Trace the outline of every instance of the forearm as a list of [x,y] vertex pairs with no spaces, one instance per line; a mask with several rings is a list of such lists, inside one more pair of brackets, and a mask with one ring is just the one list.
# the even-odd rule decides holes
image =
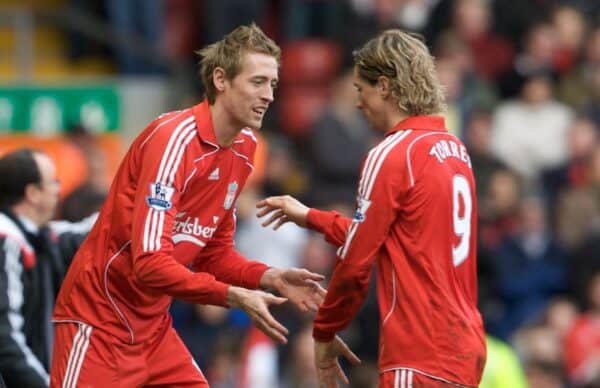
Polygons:
[[202,272],[193,272],[166,255],[153,254],[136,259],[135,266],[135,274],[138,281],[149,288],[158,289],[171,296],[191,303],[219,305],[224,306],[226,303],[226,296],[229,285],[217,280],[210,274]]
[[336,246],[340,246],[344,244],[347,232],[352,220],[334,211],[322,211],[317,209],[311,208],[307,215],[307,227],[324,235],[326,240],[330,243]]
[[340,260],[337,265],[328,288],[327,295],[319,310],[314,322],[313,337],[320,342],[329,342],[334,338],[336,333],[342,330],[348,326],[360,308],[368,292],[368,287],[371,270],[363,266],[355,266],[349,265]]
[[243,256],[233,248],[229,248],[225,250],[214,250],[208,249],[195,261],[194,270],[210,273],[218,280],[233,285],[250,289],[267,288],[262,285],[261,280],[265,272],[270,268],[262,262],[249,260]]

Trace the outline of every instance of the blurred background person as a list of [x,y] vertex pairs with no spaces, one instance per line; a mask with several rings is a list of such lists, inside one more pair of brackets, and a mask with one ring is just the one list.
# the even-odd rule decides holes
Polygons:
[[565,139],[565,135],[573,118],[573,112],[571,108],[555,100],[553,96],[553,82],[550,74],[546,72],[528,73],[521,85],[520,94],[518,98],[500,104],[495,111],[493,120],[494,134],[492,143],[496,155],[506,164],[530,182],[535,182],[543,169],[554,167],[565,161],[567,157]]
[[59,182],[56,177],[55,165],[45,153],[28,149],[20,149],[3,155],[0,159],[0,247],[0,366],[0,372],[8,387],[44,387],[48,386],[53,339],[51,317],[56,295],[72,257],[95,221],[95,214],[78,224],[63,222],[50,222],[56,211],[59,198]]
[[588,294],[588,302],[585,311],[576,317],[573,324],[569,326],[564,337],[564,358],[567,376],[571,383],[576,387],[592,387],[599,386],[600,382],[600,330],[598,330],[600,323],[600,272],[595,272],[587,284]]

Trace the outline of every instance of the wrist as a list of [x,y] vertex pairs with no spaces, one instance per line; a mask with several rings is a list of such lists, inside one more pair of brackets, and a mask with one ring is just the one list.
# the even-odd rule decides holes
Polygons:
[[260,287],[264,289],[272,289],[279,290],[281,283],[281,281],[283,270],[276,268],[271,267],[264,272],[260,280]]
[[227,291],[226,300],[228,306],[232,308],[240,308],[243,304],[243,299],[245,295],[246,290],[240,287],[230,286]]
[[336,334],[335,332],[329,332],[320,330],[316,327],[313,327],[313,334],[312,332],[313,340],[317,343],[330,343],[335,338]]

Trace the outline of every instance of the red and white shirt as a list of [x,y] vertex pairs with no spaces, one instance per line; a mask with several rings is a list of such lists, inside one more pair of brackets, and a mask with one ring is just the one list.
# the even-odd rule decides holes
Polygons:
[[198,304],[226,305],[226,294],[229,284],[257,289],[262,275],[267,268],[264,264],[247,260],[234,249],[235,202],[251,171],[256,142],[251,130],[243,129],[230,147],[219,147],[215,136],[209,106],[206,101],[191,108],[162,115],[149,125],[134,141],[119,168],[97,222],[76,255],[60,291],[53,316],[54,321],[80,321],[112,334],[127,343],[139,343],[147,340],[171,322],[168,310],[172,297]]
[[380,314],[380,347],[379,367],[381,372],[397,369],[407,369],[442,380],[469,386],[478,386],[486,358],[484,330],[477,306],[476,253],[476,233],[477,211],[474,180],[469,157],[461,141],[446,131],[443,118],[434,116],[415,116],[402,121],[386,134],[385,139],[368,153],[363,163],[354,218],[350,220],[334,212],[309,211],[308,222],[310,227],[325,234],[327,240],[338,246],[338,258],[325,301],[319,311],[315,321],[313,335],[316,340],[326,342],[350,323],[367,295],[369,280],[375,261],[377,265],[377,285]]

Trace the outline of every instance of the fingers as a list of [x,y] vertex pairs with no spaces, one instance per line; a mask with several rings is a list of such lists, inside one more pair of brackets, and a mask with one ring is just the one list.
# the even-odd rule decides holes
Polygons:
[[278,297],[268,293],[260,291],[252,291],[246,290],[246,295],[241,306],[250,316],[250,317],[259,329],[276,342],[284,344],[287,343],[286,335],[288,334],[288,330],[271,315],[268,308],[272,304],[280,304],[286,302],[288,298]]
[[314,313],[318,311],[319,307],[320,306],[316,303],[311,301],[307,301],[303,304],[306,309],[302,311],[305,312],[310,311]]
[[298,277],[302,280],[307,281],[314,281],[316,282],[321,281],[325,279],[325,276],[317,273],[312,272],[304,268],[293,268],[291,270],[296,272]]
[[339,363],[339,362],[336,361],[335,369],[337,377],[342,380],[345,384],[349,384],[349,380],[348,378],[342,369]]
[[338,386],[336,379],[338,372],[335,365],[333,365],[323,368],[317,367],[317,375],[319,382],[319,388],[337,388]]
[[321,284],[315,283],[316,292],[320,297],[325,298],[327,294],[327,290],[320,285]]
[[359,357],[348,348],[346,346],[346,350],[343,354],[344,357],[353,365],[357,365],[361,363],[361,361]]
[[271,317],[270,319],[264,316],[258,315],[253,320],[256,326],[268,336],[275,341],[282,344],[287,344],[287,340],[286,335],[288,334],[288,330],[282,325],[273,318]]
[[282,196],[272,196],[261,200],[257,202],[256,206],[257,208],[261,208],[267,206],[274,206],[277,204],[282,202]]
[[261,218],[266,215],[270,213],[275,210],[279,209],[280,208],[270,206],[266,204],[259,210],[257,211],[256,216],[259,218]]
[[269,328],[270,328],[283,337],[286,343],[285,336],[289,333],[288,329],[272,317],[270,313],[267,312],[267,313],[262,316],[262,318]]
[[279,196],[275,196],[273,197],[269,197],[260,201],[256,203],[256,208],[261,209],[257,214],[258,217],[261,217],[275,209],[282,209],[284,202],[283,197]]
[[264,298],[266,303],[270,305],[270,304],[274,304],[279,305],[287,301],[288,299],[289,298],[282,297],[278,297],[274,295],[270,294],[266,294],[266,295]]
[[320,284],[314,281],[311,281],[311,290],[313,294],[313,300],[319,305],[321,304],[326,296],[327,292]]
[[[286,327],[276,320],[270,313],[267,308],[267,305],[263,305],[263,307],[258,309],[253,312],[252,317],[256,324],[263,332],[276,341],[283,344],[287,343],[286,335],[289,333]],[[270,304],[279,304],[284,302],[288,299],[266,295],[264,297],[265,303]]]
[[339,348],[339,354],[340,354],[346,358],[352,365],[357,365],[361,363],[360,359],[356,354],[352,352],[348,346],[338,337],[336,337],[336,342],[338,342]]
[[287,215],[283,214],[277,221],[275,225],[273,227],[274,230],[278,230],[282,225],[290,221]]
[[311,272],[305,269],[303,269],[303,275],[302,273],[304,280],[306,280],[321,281],[325,279],[325,276],[320,274]]
[[281,220],[281,218],[285,217],[285,215],[283,211],[281,210],[276,210],[267,220],[262,223],[262,227],[266,227],[272,224],[273,222]]

